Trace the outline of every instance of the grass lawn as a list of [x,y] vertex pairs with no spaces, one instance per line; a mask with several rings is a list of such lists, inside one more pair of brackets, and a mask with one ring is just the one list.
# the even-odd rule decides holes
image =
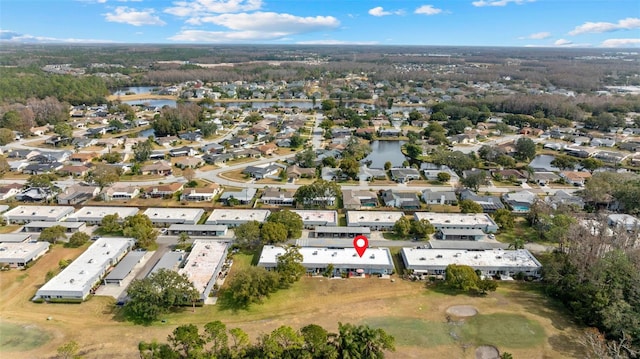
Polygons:
[[467,320],[460,328],[461,338],[476,345],[491,345],[501,348],[507,347],[512,348],[529,348],[539,345],[544,342],[546,336],[545,331],[540,324],[521,315],[509,313],[496,313],[487,315],[478,315]]
[[365,319],[362,323],[375,328],[382,328],[387,332],[396,338],[396,345],[407,346],[415,346],[428,348],[443,345],[452,345],[456,342],[449,332],[450,328],[449,324],[442,322],[431,322],[415,318],[381,317]]
[[0,234],[12,233],[21,228],[23,226],[17,225],[6,225],[8,226],[4,226],[0,227]]
[[34,325],[23,325],[15,324],[4,321],[0,321],[0,352],[25,351],[40,347],[51,339],[51,335]]
[[[348,280],[304,277],[288,289],[275,292],[261,304],[253,305],[247,310],[234,311],[217,305],[185,310],[163,316],[166,322],[160,321],[145,327],[123,322],[112,298],[96,296],[81,304],[38,304],[29,302],[37,288],[42,285],[47,271],[57,268],[60,259],[75,259],[84,250],[56,246],[26,271],[12,271],[0,272],[0,312],[3,319],[9,318],[12,324],[27,328],[34,327],[49,334],[51,339],[47,341],[34,341],[32,345],[22,348],[1,348],[2,356],[21,358],[41,358],[55,356],[56,348],[72,339],[78,342],[85,358],[125,358],[138,357],[137,345],[141,341],[166,341],[167,336],[179,325],[191,323],[200,327],[214,320],[220,320],[230,328],[240,327],[247,332],[252,340],[283,325],[298,329],[310,323],[318,324],[332,332],[337,331],[338,322],[370,325],[383,328],[396,338],[397,352],[388,353],[387,358],[411,358],[444,357],[473,359],[473,350],[463,343],[492,343],[520,358],[542,359],[585,357],[575,342],[580,334],[579,330],[562,311],[558,311],[551,300],[545,297],[529,283],[501,283],[497,291],[484,296],[470,296],[465,294],[444,292],[426,288],[424,282],[405,281],[394,276],[395,281],[377,278],[353,279]],[[454,305],[472,305],[480,312],[477,318],[469,318],[466,323],[455,327],[463,340],[458,340],[450,334],[452,329],[446,320],[446,309]],[[235,254],[230,279],[239,270],[256,262],[257,252]],[[1,326],[1,341],[4,345],[5,332],[15,333],[17,329]],[[533,337],[522,339],[523,334]]]
[[531,227],[529,225],[526,219],[521,217],[516,217],[514,221],[514,228],[507,230],[500,230],[500,233],[496,237],[497,240],[504,243],[513,243],[517,239],[523,239],[527,243],[531,242],[542,243],[543,241],[535,230]]
[[229,179],[235,181],[245,182],[249,182],[249,180],[248,176],[242,173],[242,169],[238,170],[236,170],[224,172],[220,174],[221,177]]

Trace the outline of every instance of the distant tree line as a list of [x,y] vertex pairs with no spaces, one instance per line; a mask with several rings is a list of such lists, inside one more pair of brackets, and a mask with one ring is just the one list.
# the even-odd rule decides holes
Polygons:
[[86,104],[105,103],[109,92],[105,82],[101,78],[94,76],[77,76],[53,74],[49,74],[35,67],[28,68],[0,68],[0,93],[2,93],[2,100],[7,103],[14,102],[23,102],[30,98],[34,98],[43,99],[47,97],[54,97],[60,101],[67,102],[73,105]]

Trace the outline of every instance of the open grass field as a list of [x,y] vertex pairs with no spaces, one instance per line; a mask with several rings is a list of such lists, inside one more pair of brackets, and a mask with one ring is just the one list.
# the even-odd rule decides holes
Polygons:
[[50,340],[50,335],[45,331],[40,330],[36,325],[19,325],[6,322],[0,320],[0,352],[19,351],[28,351],[41,346]]
[[[136,358],[138,341],[164,340],[177,325],[193,323],[201,326],[209,321],[220,320],[227,324],[228,328],[239,327],[246,331],[253,339],[282,325],[288,325],[297,329],[310,323],[315,323],[335,332],[339,321],[381,327],[397,337],[397,351],[389,354],[388,358],[415,358],[436,357],[473,358],[475,345],[491,344],[511,353],[517,358],[573,358],[582,356],[575,339],[579,329],[550,301],[539,293],[535,284],[502,283],[497,292],[481,297],[457,294],[425,287],[425,283],[374,278],[345,280],[320,278],[304,278],[289,289],[277,292],[261,304],[252,306],[249,310],[235,312],[220,305],[198,308],[164,316],[165,323],[158,323],[147,327],[137,326],[123,321],[114,308],[114,300],[104,297],[94,297],[82,304],[36,304],[29,301],[39,286],[43,284],[46,272],[57,267],[60,259],[75,258],[82,250],[57,246],[27,271],[0,272],[0,323],[38,329],[38,334],[48,339],[32,340],[31,344],[20,347],[0,345],[0,357],[27,358],[47,358],[55,355],[57,347],[71,340],[79,342],[84,358]],[[465,319],[464,323],[454,325],[447,321],[445,312],[451,305],[473,305],[480,313],[475,317]],[[230,276],[239,268],[247,266],[255,259],[252,255],[236,255]]]

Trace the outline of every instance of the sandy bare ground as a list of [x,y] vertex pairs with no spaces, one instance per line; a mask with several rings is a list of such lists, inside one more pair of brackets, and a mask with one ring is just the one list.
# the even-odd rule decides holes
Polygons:
[[459,318],[470,317],[474,316],[478,314],[478,310],[474,307],[469,305],[455,305],[457,306],[452,306],[448,308],[447,307],[446,313],[452,316],[459,317]]
[[[547,300],[538,294],[507,286],[485,297],[453,296],[425,289],[424,283],[397,280],[393,282],[376,278],[357,280],[333,280],[313,278],[304,278],[290,289],[277,292],[263,304],[237,313],[221,310],[219,306],[208,306],[165,316],[167,322],[145,327],[123,322],[113,312],[113,298],[95,297],[82,304],[35,304],[30,301],[38,287],[42,285],[47,271],[56,267],[61,259],[76,257],[83,250],[56,247],[27,271],[0,272],[0,320],[25,325],[35,325],[51,334],[52,340],[41,347],[27,352],[1,353],[1,357],[20,358],[49,358],[55,355],[57,347],[73,339],[80,344],[85,358],[137,358],[137,344],[141,341],[166,340],[167,336],[176,326],[187,323],[201,325],[214,320],[221,320],[230,328],[239,327],[246,331],[253,339],[282,325],[288,325],[297,329],[312,322],[336,332],[338,322],[361,323],[365,318],[382,317],[409,317],[431,322],[445,322],[446,310],[453,305],[472,305],[482,313],[506,312],[519,313],[539,322],[545,329],[548,339],[544,344],[528,349],[505,349],[518,358],[572,358],[578,355],[573,345],[578,331],[563,314],[549,308]],[[413,358],[436,357],[475,358],[475,350],[466,350],[456,345],[443,345],[429,348],[422,347],[400,346],[388,358]]]
[[492,346],[481,346],[477,348],[476,349],[475,354],[475,358],[478,359],[499,359],[500,355],[498,349]]

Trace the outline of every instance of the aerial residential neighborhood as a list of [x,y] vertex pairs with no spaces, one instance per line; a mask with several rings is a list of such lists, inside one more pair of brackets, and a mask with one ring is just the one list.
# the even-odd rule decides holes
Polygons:
[[[281,326],[301,316],[303,326],[322,316],[324,326],[346,321],[388,330],[395,336],[399,357],[425,357],[433,350],[464,352],[465,345],[520,357],[589,357],[579,343],[591,332],[605,338],[602,345],[637,345],[638,300],[625,292],[640,282],[637,255],[639,248],[640,99],[617,85],[623,76],[638,87],[638,74],[625,65],[640,61],[637,53],[612,52],[609,57],[568,51],[574,66],[606,68],[592,61],[591,55],[616,69],[618,76],[586,86],[578,81],[536,81],[517,78],[528,60],[548,63],[545,53],[528,50],[527,55],[447,52],[441,49],[419,55],[400,47],[389,53],[361,50],[372,59],[389,57],[392,64],[366,70],[355,62],[329,71],[340,54],[326,48],[305,50],[307,61],[285,60],[276,65],[258,60],[228,66],[247,70],[247,75],[227,79],[202,60],[182,63],[134,60],[124,69],[106,61],[99,67],[46,63],[37,69],[42,77],[61,76],[96,96],[41,97],[8,93],[0,108],[0,262],[3,300],[25,313],[36,312],[46,330],[69,318],[70,307],[103,314],[89,321],[119,327],[121,321],[147,325],[158,339],[172,334],[165,323],[188,323],[187,315],[240,319],[257,339],[263,329],[253,323],[277,306],[273,319]],[[498,328],[508,315],[517,329],[530,322],[535,340],[519,348],[511,343],[469,336],[465,331],[486,315]],[[567,341],[580,348],[570,354],[547,339],[562,332],[546,322],[557,315],[567,322]],[[33,349],[34,357],[45,356],[69,342],[94,343],[72,336]],[[595,309],[592,298],[605,293],[623,318],[613,324],[610,311]],[[420,332],[433,323],[444,326],[438,344],[428,345]],[[325,304],[348,307],[351,300],[366,301],[367,312],[328,309]],[[571,286],[569,273],[580,272],[586,288],[600,288],[592,292]],[[595,268],[628,275],[630,279],[602,278]],[[422,321],[417,331],[402,327],[401,317]],[[88,50],[75,49],[68,62],[86,51],[90,56],[103,56]],[[140,349],[156,337],[139,336]],[[300,66],[301,78],[288,72],[289,66]],[[420,346],[397,336],[407,331]],[[135,345],[116,353],[138,355]],[[13,48],[11,62],[28,49]],[[612,295],[602,282],[619,285]],[[285,302],[297,315],[281,312]],[[248,324],[247,313],[261,313]],[[558,308],[545,314],[552,300]],[[103,357],[105,349],[86,356]],[[279,80],[268,69],[281,71]]]

